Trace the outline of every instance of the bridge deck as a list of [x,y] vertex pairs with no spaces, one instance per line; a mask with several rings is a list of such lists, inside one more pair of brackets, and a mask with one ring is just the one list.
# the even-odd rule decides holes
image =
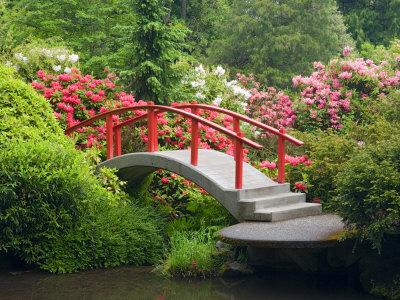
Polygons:
[[190,150],[182,150],[149,152],[129,153],[106,161],[98,165],[98,169],[104,166],[118,169],[118,174],[121,179],[127,181],[129,186],[135,187],[139,180],[158,169],[164,169],[175,173],[198,184],[213,196],[238,220],[250,220],[271,222],[319,214],[321,210],[320,204],[306,203],[305,194],[290,192],[289,184],[278,184],[252,166],[246,163],[243,164],[243,189],[235,189],[235,163],[234,158],[226,154],[212,150],[199,149],[198,166],[190,165]]
[[[200,149],[199,151],[198,166],[191,166],[207,177],[213,180],[225,189],[235,189],[235,162],[233,157],[217,151]],[[243,164],[243,189],[250,189],[273,186],[277,185],[277,183],[271,180],[257,169],[246,163]],[[190,150],[176,150],[174,151],[162,151],[154,153],[154,155],[160,156],[179,161],[186,165],[190,165]]]

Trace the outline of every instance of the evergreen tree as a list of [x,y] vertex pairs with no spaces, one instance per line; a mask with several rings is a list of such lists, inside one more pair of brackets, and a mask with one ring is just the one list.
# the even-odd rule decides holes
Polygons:
[[220,35],[210,53],[210,60],[215,63],[222,63],[241,71],[255,73],[260,79],[268,84],[282,86],[288,86],[292,76],[309,71],[310,63],[316,60],[327,61],[333,56],[339,53],[342,47],[353,43],[347,32],[341,14],[338,12],[336,2],[332,0],[247,0],[245,1],[234,1],[231,11],[221,25]]
[[179,74],[175,74],[174,65],[178,60],[183,59],[186,55],[184,51],[186,47],[185,41],[188,31],[185,25],[179,22],[175,23],[170,20],[169,12],[166,8],[164,1],[160,0],[139,0],[134,2],[134,8],[137,18],[137,23],[133,34],[130,41],[133,48],[131,61],[126,63],[125,69],[122,73],[125,82],[130,89],[134,91],[138,98],[146,100],[152,100],[158,103],[164,103],[168,102],[166,96],[169,89],[180,79]]
[[369,42],[375,44],[380,44],[389,45],[390,41],[396,38],[400,38],[400,0],[338,0],[339,8],[343,13],[350,32],[359,45],[365,42]]
[[206,54],[208,49],[217,36],[217,26],[227,13],[230,7],[229,0],[174,0],[172,7],[172,14],[185,21],[186,24],[191,31],[190,35],[188,37],[191,53],[200,58],[203,58]]

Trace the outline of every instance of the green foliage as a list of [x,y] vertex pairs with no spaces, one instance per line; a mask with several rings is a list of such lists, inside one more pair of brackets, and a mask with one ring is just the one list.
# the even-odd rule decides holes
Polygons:
[[287,1],[257,0],[255,1],[237,1],[232,4],[231,12],[225,16],[225,21],[222,23],[218,39],[210,51],[210,57],[212,61],[226,64],[243,72],[253,72],[261,81],[271,85],[288,86],[292,77],[300,73],[310,70],[310,63],[315,60],[327,61],[341,50],[346,45],[352,45],[352,40],[348,35],[341,16],[337,9],[335,1],[293,0]]
[[14,141],[8,143],[7,148],[0,154],[0,200],[1,206],[0,229],[2,233],[1,250],[14,252],[27,262],[37,264],[42,268],[54,272],[69,272],[80,269],[114,266],[127,263],[134,264],[154,263],[158,259],[162,246],[162,239],[153,220],[154,216],[145,209],[138,209],[126,202],[118,201],[113,194],[102,188],[99,181],[92,174],[83,156],[71,147],[67,147],[47,141]]
[[131,49],[134,54],[127,62],[123,70],[121,70],[121,75],[127,85],[130,89],[134,90],[137,97],[146,100],[152,100],[158,103],[169,103],[166,98],[166,93],[175,83],[180,81],[180,75],[174,67],[174,64],[185,57],[183,50],[186,48],[184,43],[188,32],[186,26],[182,23],[172,23],[169,19],[163,1],[159,0],[146,0],[142,1],[134,1],[133,7],[137,16],[137,23],[135,27],[133,35],[128,37],[128,43],[138,43]]
[[381,102],[376,103],[378,114],[379,115],[383,116],[387,121],[393,124],[399,124],[400,122],[400,90],[395,90],[397,91],[393,91],[387,95],[388,96],[384,98],[383,97]]
[[7,6],[0,18],[0,32],[5,38],[0,40],[0,54],[9,52],[15,47],[37,39],[47,40],[61,39],[62,43],[80,54],[84,63],[85,71],[90,70],[99,75],[105,66],[116,66],[125,55],[122,38],[131,30],[127,26],[135,22],[135,16],[128,4],[129,0],[101,0],[79,1],[49,0],[41,0],[35,1],[23,0],[21,1],[8,1]]
[[400,133],[399,129],[392,128],[390,138],[369,146],[352,157],[349,161],[344,163],[335,181],[337,195],[335,205],[336,209],[346,222],[355,226],[357,237],[361,240],[366,240],[371,242],[374,247],[379,248],[384,233],[398,231],[400,227],[399,221],[400,213]]
[[200,1],[174,0],[172,8],[172,13],[186,22],[186,24],[191,31],[188,37],[188,41],[191,49],[191,53],[197,57],[201,58],[206,56],[208,50],[217,35],[217,28],[222,16],[225,16],[229,9],[229,0],[204,0]]
[[193,183],[181,177],[166,171],[160,171],[154,174],[148,188],[153,199],[156,207],[167,215],[169,215],[172,219],[168,228],[168,232],[171,233],[176,230],[198,230],[203,227],[219,227],[228,225],[233,223],[233,219],[225,208],[213,197]]
[[353,37],[357,42],[358,46],[365,42],[370,42],[376,45],[379,44],[383,44],[388,45],[393,38],[399,38],[400,30],[400,16],[398,12],[400,11],[400,2],[397,0],[374,0],[376,1],[366,0],[351,1],[345,0],[337,0],[340,9],[344,15],[345,21]]
[[[15,68],[20,76],[27,81],[31,82],[37,79],[37,70],[43,70],[47,73],[63,73],[69,70],[73,67],[78,67],[78,56],[68,49],[64,47],[57,46],[57,42],[43,41],[38,40],[31,43],[23,44],[12,50],[12,55],[5,58],[5,63]],[[51,45],[55,43],[55,47]]]
[[370,59],[377,63],[384,61],[388,62],[390,65],[390,67],[394,69],[399,66],[400,63],[397,58],[400,57],[400,39],[395,39],[390,42],[388,47],[381,45],[375,46],[368,42],[362,44],[360,48],[360,52],[361,56],[367,59]]
[[[62,131],[53,115],[49,103],[35,92],[32,87],[29,86],[22,81],[13,79],[16,75],[12,69],[0,65],[0,117],[2,121],[0,124],[0,148],[10,138],[26,139],[45,138],[49,139],[54,138],[59,140],[58,137],[62,135]],[[66,139],[62,142],[66,143]]]
[[158,261],[163,248],[162,235],[157,224],[161,220],[148,208],[141,208],[131,202],[123,192],[121,184],[110,170],[104,170],[99,174],[100,179],[93,175],[88,158],[81,152],[75,150],[73,143],[65,137],[52,114],[51,109],[47,101],[35,93],[33,89],[20,80],[15,80],[11,69],[0,66],[0,115],[2,119],[0,131],[0,252],[9,252],[17,255],[24,261],[52,272],[70,272],[87,268],[116,266],[122,264],[149,264]]
[[334,195],[334,191],[335,187],[334,182],[335,177],[341,169],[341,165],[348,160],[357,148],[357,142],[344,135],[338,135],[331,131],[325,132],[320,131],[312,134],[303,133],[296,133],[300,140],[304,141],[305,145],[304,144],[305,149],[300,149],[305,152],[313,163],[302,171],[306,174],[309,186],[313,186],[308,191],[308,199],[312,200],[316,198],[321,200],[321,202],[328,205]]
[[182,232],[176,231],[171,238],[171,249],[162,265],[159,268],[163,274],[168,276],[189,277],[203,277],[216,275],[220,269],[222,260],[218,257],[213,238],[206,232],[203,230],[196,232]]
[[96,175],[100,180],[102,184],[103,188],[104,187],[109,191],[116,195],[124,195],[125,192],[124,189],[126,185],[126,182],[119,180],[119,179],[116,174],[117,170],[116,169],[102,168],[101,168]]

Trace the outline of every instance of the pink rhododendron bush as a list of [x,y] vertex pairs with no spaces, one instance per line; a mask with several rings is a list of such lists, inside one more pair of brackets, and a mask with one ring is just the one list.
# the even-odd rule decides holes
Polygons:
[[334,59],[326,66],[318,62],[314,63],[314,71],[311,75],[306,77],[300,75],[293,78],[293,85],[298,93],[295,97],[294,109],[296,113],[296,120],[295,127],[300,130],[309,130],[320,129],[324,130],[331,128],[338,130],[343,128],[347,121],[351,120],[357,122],[362,122],[367,121],[374,112],[370,110],[370,106],[371,102],[378,101],[391,91],[399,89],[400,85],[400,68],[391,68],[389,62],[385,61],[375,64],[372,60],[359,58]]
[[[329,128],[340,130],[349,121],[363,122],[368,121],[372,113],[369,103],[379,101],[389,93],[400,88],[400,72],[398,59],[393,62],[383,61],[375,64],[372,60],[360,58],[333,59],[329,64],[325,65],[319,62],[314,62],[314,72],[309,76],[300,75],[293,78],[293,91],[280,91],[272,87],[263,90],[253,76],[245,76],[238,73],[238,78],[245,88],[251,91],[246,111],[249,116],[266,124],[276,127],[294,128],[303,131],[312,131],[318,129],[325,130]],[[350,49],[345,49],[344,54],[349,55]]]
[[[110,73],[103,79],[97,79],[90,75],[82,75],[78,69],[73,68],[66,73],[53,74],[40,70],[37,73],[37,80],[32,82],[32,86],[48,100],[53,108],[55,117],[59,120],[64,129],[75,125],[96,115],[107,111],[114,108],[125,107],[141,104],[131,95],[121,91],[121,88],[117,86],[115,82],[117,78],[114,74]],[[101,146],[100,142],[105,141],[105,124],[104,120],[99,120],[91,127],[86,127],[78,130],[78,142],[81,147],[91,147],[95,145]],[[115,121],[119,119],[116,115]]]

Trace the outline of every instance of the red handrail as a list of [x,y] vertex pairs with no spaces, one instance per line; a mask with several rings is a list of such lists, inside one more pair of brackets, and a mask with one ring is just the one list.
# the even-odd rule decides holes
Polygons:
[[[148,133],[148,151],[153,152],[158,150],[157,125],[156,115],[161,112],[173,112],[184,116],[188,118],[192,121],[192,126],[191,163],[196,166],[198,162],[198,143],[199,139],[198,122],[217,130],[223,133],[234,140],[235,150],[236,171],[235,182],[235,189],[242,189],[243,159],[243,143],[257,149],[262,149],[261,145],[244,137],[240,129],[236,132],[232,131],[201,117],[197,115],[198,111],[194,106],[191,113],[178,108],[158,105],[154,105],[151,101],[146,105],[142,105],[120,108],[102,113],[80,123],[66,129],[64,133],[68,135],[80,128],[91,125],[97,120],[104,118],[106,119],[106,133],[107,155],[107,159],[113,158],[115,149],[116,155],[121,155],[121,127],[133,122],[141,120],[147,117]],[[114,115],[118,115],[128,111],[142,110],[147,109],[147,114],[142,115],[114,125],[112,119]]]
[[[177,103],[173,106],[181,109],[186,108],[190,108],[192,112],[201,109],[208,111],[213,111],[228,115],[233,118],[233,128],[236,133],[240,132],[240,121],[243,121],[247,123],[257,127],[268,132],[278,136],[278,183],[285,183],[285,142],[286,140],[297,146],[302,146],[304,143],[294,137],[287,134],[284,128],[280,128],[279,130],[275,128],[252,119],[247,116],[238,113],[216,106],[204,104],[199,104],[194,102],[189,104],[186,103],[184,104]],[[129,119],[117,125],[116,128],[119,128],[128,124],[136,122],[141,119],[145,118],[148,115],[146,114],[142,116]],[[235,152],[236,155],[236,149]]]
[[211,105],[194,103],[186,104],[182,104],[178,103],[174,105],[174,107],[185,108],[193,108],[195,107],[200,109],[218,112],[233,117],[234,125],[236,120],[243,121],[278,136],[282,137],[286,140],[289,141],[295,145],[301,146],[305,143],[285,133],[280,132],[280,130],[252,119],[245,115],[240,114],[220,107]]

